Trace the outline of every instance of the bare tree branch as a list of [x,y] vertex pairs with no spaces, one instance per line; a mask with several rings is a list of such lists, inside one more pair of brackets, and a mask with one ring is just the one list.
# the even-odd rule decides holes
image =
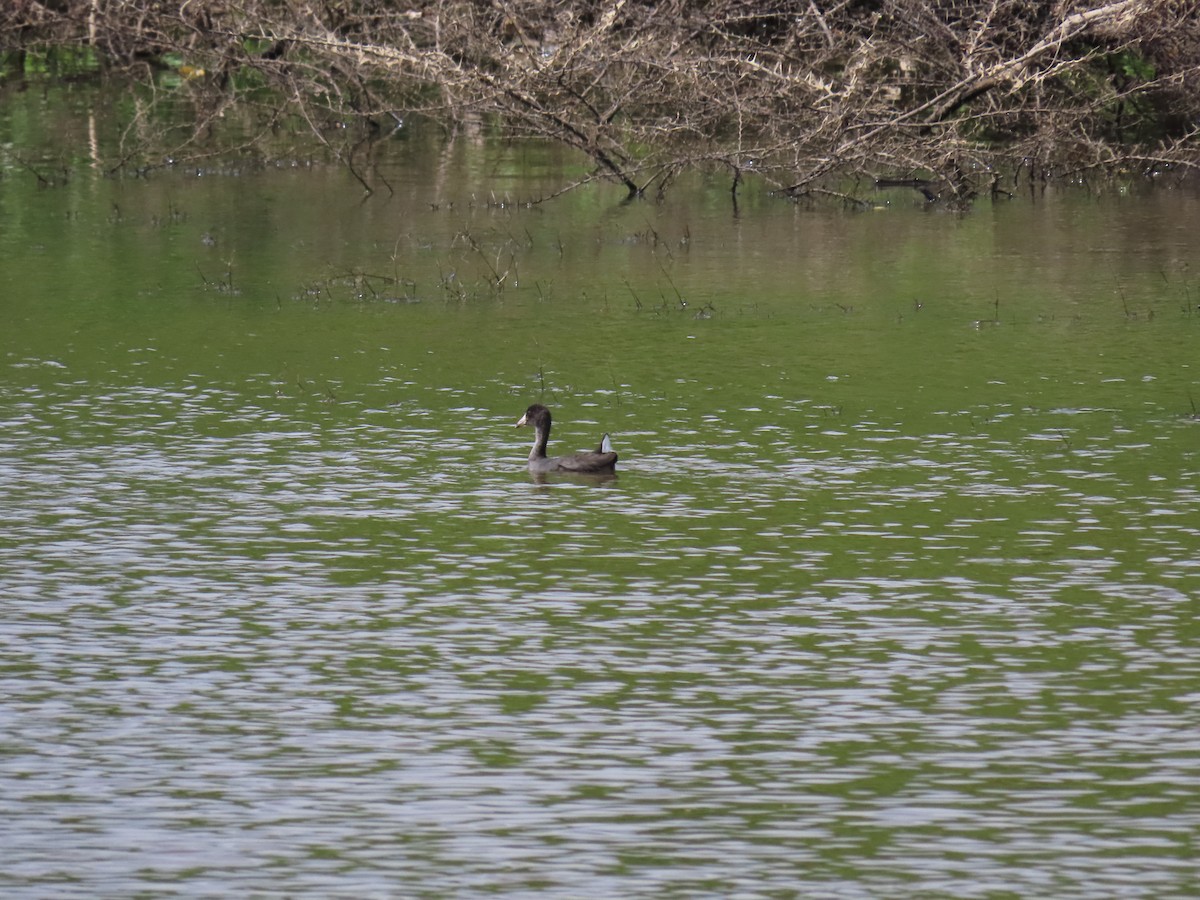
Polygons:
[[[0,14],[0,32],[14,47],[86,46],[98,53],[109,73],[123,72],[144,82],[119,164],[155,154],[204,156],[221,150],[223,123],[237,121],[242,132],[275,138],[291,128],[349,166],[368,192],[375,177],[367,155],[389,123],[416,112],[455,127],[485,122],[515,135],[557,140],[593,160],[596,173],[636,195],[687,167],[719,167],[734,174],[734,189],[753,174],[787,195],[845,193],[827,180],[849,175],[917,177],[940,186],[933,194],[967,198],[999,168],[1019,170],[1033,157],[1046,172],[1163,159],[1190,167],[1200,156],[1194,125],[1200,120],[1200,0],[1065,0],[1047,5],[1018,0],[812,0],[783,4],[738,0],[413,0],[399,8],[390,0],[133,0],[120,4],[65,0],[50,4],[25,0]],[[157,89],[146,73],[168,66],[187,73],[179,89]],[[181,99],[195,107],[191,130],[158,109],[178,108]],[[240,152],[269,152],[265,137],[231,145]]]

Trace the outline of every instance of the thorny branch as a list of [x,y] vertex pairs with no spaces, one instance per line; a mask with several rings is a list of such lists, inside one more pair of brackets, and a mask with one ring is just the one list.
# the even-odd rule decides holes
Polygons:
[[1061,0],[1050,5],[1017,0],[701,0],[414,0],[406,6],[385,0],[132,0],[128,3],[19,0],[0,16],[2,45],[29,48],[46,45],[92,47],[111,72],[141,73],[169,58],[182,59],[194,74],[185,84],[197,126],[187,134],[152,128],[164,92],[145,92],[122,157],[214,152],[227,111],[236,107],[256,120],[246,134],[276,133],[286,122],[309,132],[349,167],[369,191],[371,169],[354,158],[402,117],[418,112],[456,128],[490,128],[562,142],[593,160],[596,175],[615,180],[634,196],[690,167],[714,167],[733,173],[733,190],[754,173],[779,193],[795,197],[837,194],[829,180],[844,176],[915,179],[928,196],[966,200],[1008,172],[1044,179],[1089,171],[1195,169],[1200,158],[1200,0]]

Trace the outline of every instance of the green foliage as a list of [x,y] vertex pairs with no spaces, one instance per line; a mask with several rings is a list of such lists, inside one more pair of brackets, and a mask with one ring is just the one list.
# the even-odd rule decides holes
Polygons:
[[1109,68],[1130,81],[1147,82],[1153,80],[1156,76],[1156,68],[1152,62],[1142,57],[1133,51],[1128,49],[1112,55],[1108,59]]
[[0,53],[0,78],[11,76],[72,78],[80,75],[100,71],[100,59],[94,48],[83,46],[35,46]]

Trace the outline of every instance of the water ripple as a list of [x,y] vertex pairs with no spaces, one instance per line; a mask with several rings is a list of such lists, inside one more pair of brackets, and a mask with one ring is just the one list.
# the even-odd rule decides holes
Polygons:
[[809,407],[762,409],[797,428],[711,432],[729,413],[693,422],[682,409],[663,411],[695,439],[689,452],[666,451],[656,431],[623,433],[629,464],[612,484],[529,484],[511,437],[484,407],[453,398],[455,428],[440,430],[425,398],[333,419],[192,385],[91,390],[65,382],[53,398],[29,390],[0,421],[0,477],[6,485],[0,583],[5,598],[1,778],[10,786],[4,885],[19,895],[89,896],[100,878],[111,893],[147,892],[181,880],[194,892],[386,894],[399,877],[439,894],[688,896],[789,893],[835,897],[919,894],[1161,897],[1179,893],[1191,876],[1186,849],[1200,823],[1189,786],[1198,778],[1200,667],[1196,659],[1200,491],[1140,474],[1151,444],[1130,437],[1065,448],[1060,427],[1093,411],[1060,409],[1010,431],[903,434],[893,423],[829,429]]

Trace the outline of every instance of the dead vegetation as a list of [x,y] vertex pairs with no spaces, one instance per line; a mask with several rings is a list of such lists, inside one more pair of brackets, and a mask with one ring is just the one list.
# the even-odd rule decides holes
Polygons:
[[[695,167],[725,171],[735,192],[747,178],[759,179],[782,196],[846,196],[879,179],[913,186],[932,200],[967,202],[980,191],[1007,192],[1050,180],[1103,178],[1119,173],[1169,178],[1200,167],[1200,1],[1132,0],[1041,3],[1022,0],[793,0],[787,2],[603,0],[417,0],[407,5],[384,0],[132,0],[17,0],[0,21],[9,72],[21,70],[25,56],[50,46],[94,53],[107,77],[132,77],[141,87],[130,110],[117,168],[167,156],[184,159],[226,152],[265,153],[269,135],[302,132],[350,167],[367,190],[384,186],[371,165],[371,149],[413,113],[433,117],[452,130],[485,128],[564,143],[593,161],[591,178],[615,179],[633,195],[665,191],[679,172]],[[189,108],[189,128],[171,130],[182,100]],[[166,66],[180,76],[169,91],[157,77]]]

